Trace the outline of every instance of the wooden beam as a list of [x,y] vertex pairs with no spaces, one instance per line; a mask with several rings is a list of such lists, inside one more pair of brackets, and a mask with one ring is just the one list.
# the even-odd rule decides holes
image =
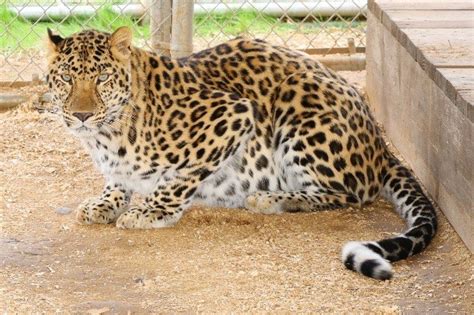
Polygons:
[[366,65],[366,61],[365,54],[356,54],[351,56],[343,55],[327,55],[323,56],[313,55],[315,59],[319,61],[330,68],[336,71],[360,71],[365,70]]
[[[450,0],[446,1],[434,0],[415,1],[411,0],[378,0],[377,3],[383,11],[392,10],[412,11],[415,10],[431,10],[435,11],[442,10],[474,10],[474,2],[471,0]],[[369,5],[372,1],[369,1]]]
[[388,17],[400,28],[474,28],[474,23],[473,12],[469,10],[461,10],[457,11],[451,10],[444,10],[440,11],[436,10],[390,10],[385,12],[384,17]]
[[26,101],[27,99],[26,97],[20,94],[16,93],[0,93],[0,112],[3,112],[13,108]]
[[[312,48],[301,50],[311,55],[319,55],[338,54],[348,54],[351,52],[349,48],[350,47],[336,47],[332,48]],[[355,47],[355,53],[365,53],[365,47]]]
[[151,13],[150,22],[151,44],[153,50],[159,54],[162,55],[170,56],[171,25],[172,23],[172,13],[171,6],[172,8],[171,0],[153,0],[150,7]]
[[176,58],[184,57],[190,55],[193,51],[193,12],[194,8],[193,1],[183,0],[174,0],[173,5],[172,11],[173,15],[172,32],[171,47],[171,55]]

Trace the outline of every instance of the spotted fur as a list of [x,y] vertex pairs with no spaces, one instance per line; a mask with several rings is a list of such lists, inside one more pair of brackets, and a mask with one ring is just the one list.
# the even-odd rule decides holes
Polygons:
[[[106,187],[100,197],[86,201],[77,210],[77,220],[84,224],[116,222],[119,228],[157,228],[173,225],[193,202],[213,206],[244,207],[251,211],[263,213],[328,210],[349,206],[359,207],[371,202],[381,195],[392,201],[409,226],[403,234],[380,241],[350,242],[344,247],[342,259],[346,267],[376,279],[389,279],[392,275],[390,262],[403,259],[420,252],[429,244],[436,231],[436,216],[432,205],[413,176],[387,149],[369,109],[358,92],[340,76],[303,53],[271,45],[263,41],[239,38],[178,60],[147,52],[131,46],[131,31],[125,27],[111,34],[88,30],[64,39],[49,32],[50,45],[48,82],[54,105],[58,107],[69,130],[79,138],[106,179]],[[129,206],[130,197],[134,191],[145,196],[143,204]]]

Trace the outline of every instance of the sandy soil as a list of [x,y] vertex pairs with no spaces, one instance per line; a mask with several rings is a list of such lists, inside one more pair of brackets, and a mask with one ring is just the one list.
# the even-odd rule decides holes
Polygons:
[[[436,314],[472,314],[474,310],[474,293],[473,259],[443,215],[440,214],[440,233],[426,252],[394,265],[395,277],[390,281],[381,282],[363,277],[344,268],[339,259],[341,246],[348,240],[379,239],[403,230],[403,222],[383,200],[363,209],[349,209],[311,214],[257,215],[238,210],[193,208],[174,228],[151,231],[123,231],[110,226],[77,226],[70,211],[85,198],[99,194],[103,182],[78,142],[64,130],[54,114],[35,111],[34,101],[43,88],[22,88],[22,93],[32,98],[14,112],[0,114],[0,311],[12,313],[85,313],[98,314],[121,313],[244,313],[248,312],[309,313]],[[364,72],[349,74],[354,82],[364,82]]]

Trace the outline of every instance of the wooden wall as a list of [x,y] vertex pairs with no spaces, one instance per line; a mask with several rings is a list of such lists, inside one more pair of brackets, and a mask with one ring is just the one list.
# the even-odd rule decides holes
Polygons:
[[470,1],[389,0],[369,1],[367,41],[367,91],[370,103],[377,118],[385,127],[388,137],[406,160],[431,196],[437,203],[471,251],[474,251],[474,213],[473,204],[474,188],[473,173],[474,151],[473,132],[474,110],[474,2]]

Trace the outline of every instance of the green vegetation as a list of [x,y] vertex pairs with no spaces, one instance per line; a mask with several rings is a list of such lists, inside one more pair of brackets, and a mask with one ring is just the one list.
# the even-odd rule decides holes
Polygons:
[[46,34],[46,29],[50,28],[57,31],[63,35],[69,35],[82,29],[84,25],[91,28],[107,31],[113,30],[120,26],[134,26],[133,28],[136,33],[137,38],[143,37],[147,38],[149,34],[148,26],[135,25],[134,20],[129,17],[116,14],[109,7],[105,7],[100,10],[92,17],[76,16],[61,20],[52,18],[51,22],[38,22],[32,23],[13,14],[4,6],[0,6],[0,36],[0,49],[23,49],[37,47]]
[[279,22],[277,18],[249,11],[239,11],[237,12],[230,12],[222,14],[200,15],[195,15],[194,19],[194,23],[197,34],[204,37],[212,36],[221,32],[231,35],[238,35],[247,32],[263,32],[266,30],[270,30],[271,26],[277,24],[284,24]]
[[[99,10],[93,17],[75,16],[63,20],[57,19],[46,22],[33,22],[17,17],[9,11],[5,5],[0,5],[0,50],[14,50],[38,47],[45,36],[47,27],[56,30],[63,35],[69,35],[82,29],[84,26],[110,32],[120,26],[133,26],[136,40],[148,39],[150,35],[148,24],[141,24],[129,16],[124,16],[113,12],[109,5]],[[313,32],[320,28],[324,22],[315,21],[288,23],[274,17],[250,11],[240,11],[221,14],[199,15],[194,16],[195,34],[199,37],[212,37],[222,33],[232,36],[248,33],[253,34],[267,34],[271,32],[281,33],[294,31],[303,32]],[[348,26],[342,22],[328,22],[325,27],[336,28],[343,28]],[[363,22],[356,21],[352,23],[352,28],[363,28]]]
[[[286,22],[279,18],[253,11],[240,11],[221,14],[197,15],[194,18],[194,23],[197,35],[204,37],[212,36],[221,32],[225,34],[237,36],[244,33],[259,34],[267,34],[271,32],[281,33],[286,32],[292,32],[297,31],[301,33],[308,32],[313,32],[321,27],[334,28],[346,28],[348,24],[341,21],[328,21],[321,17],[321,18],[311,20],[303,21]],[[360,21],[355,21],[351,23],[351,28],[363,28],[365,24]]]

